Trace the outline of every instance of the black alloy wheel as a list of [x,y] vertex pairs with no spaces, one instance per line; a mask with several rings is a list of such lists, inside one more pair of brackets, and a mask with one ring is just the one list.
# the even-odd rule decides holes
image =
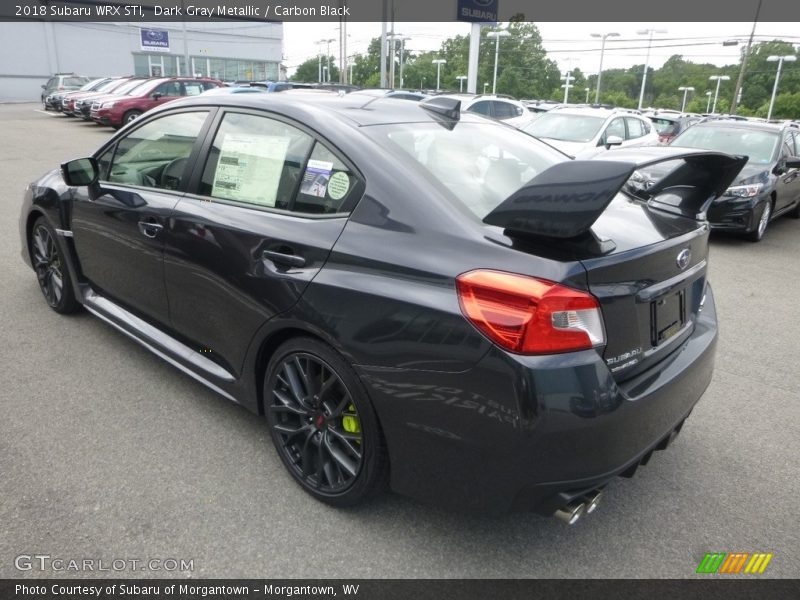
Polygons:
[[40,288],[49,306],[59,313],[67,313],[74,312],[78,307],[70,281],[68,267],[55,240],[55,233],[43,218],[39,218],[34,225],[31,240],[31,257]]
[[384,483],[386,472],[385,448],[376,418],[362,385],[350,366],[330,347],[310,338],[295,338],[283,344],[275,353],[267,368],[264,392],[265,409],[273,441],[283,462],[294,479],[315,498],[337,506],[345,506],[357,503],[376,492]]

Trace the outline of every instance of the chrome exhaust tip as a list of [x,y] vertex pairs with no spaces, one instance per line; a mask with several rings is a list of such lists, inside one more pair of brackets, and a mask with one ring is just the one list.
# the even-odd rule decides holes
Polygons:
[[570,504],[556,510],[553,516],[569,525],[575,524],[583,515],[586,510],[586,504],[583,502],[579,502]]
[[602,491],[598,491],[593,493],[589,494],[585,497],[586,507],[585,513],[590,514],[596,510],[600,503],[601,499],[603,495]]

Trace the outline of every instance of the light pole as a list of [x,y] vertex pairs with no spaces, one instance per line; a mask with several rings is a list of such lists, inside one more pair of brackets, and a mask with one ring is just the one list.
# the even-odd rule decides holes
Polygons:
[[638,106],[639,111],[642,109],[643,99],[646,84],[647,74],[649,66],[649,57],[654,33],[666,33],[667,29],[645,29],[635,32],[639,35],[649,35],[645,64]]
[[323,82],[327,82],[328,80],[328,76],[329,70],[328,72],[328,67],[323,65],[322,70],[323,68]]
[[400,74],[399,76],[400,78],[399,82],[401,90],[404,86],[404,47],[405,41],[412,39],[409,37],[400,37],[401,44],[400,51]]
[[687,87],[682,86],[678,88],[679,91],[683,91],[683,99],[682,103],[681,112],[685,111],[686,102],[687,98],[687,93],[690,91],[694,92],[695,88],[691,86]]
[[602,39],[600,57],[600,62],[597,79],[595,100],[595,104],[599,104],[599,100],[600,96],[602,71],[604,52],[606,40],[609,37],[617,37],[621,34],[614,32],[609,32],[607,33],[592,33],[589,35]]
[[327,44],[327,77],[326,81],[330,81],[331,72],[330,49],[330,43],[336,41],[335,37],[330,39],[324,40]]
[[501,37],[506,37],[512,35],[506,30],[499,30],[487,33],[487,37],[494,37],[496,40],[494,67],[493,81],[492,88],[492,93],[496,95],[496,86],[498,65],[499,47],[499,41]]
[[796,55],[786,55],[784,56],[770,56],[766,58],[767,62],[778,62],[776,77],[774,84],[771,98],[768,111],[767,120],[770,121],[773,109],[780,78],[783,61],[792,62],[796,61]]
[[463,93],[463,81],[467,79],[467,76],[463,75],[460,75],[455,78],[459,80],[459,93]]
[[710,111],[710,105],[711,101],[712,93],[711,91],[706,91],[705,94],[707,97],[707,106],[706,113],[708,114]]
[[437,65],[437,80],[436,91],[438,92],[440,89],[440,75],[441,65],[446,63],[446,59],[433,59],[432,63]]
[[588,87],[584,87],[586,95],[585,99],[585,103],[588,104],[589,100],[589,96],[590,88]]
[[716,81],[716,90],[714,96],[712,111],[711,110],[712,114],[715,114],[720,86],[721,81],[726,81],[730,80],[730,77],[726,75],[714,75],[709,77],[709,80]]
[[564,88],[564,104],[568,104],[569,90],[573,85],[571,84],[572,78],[571,71],[567,71],[565,75],[560,78],[566,82],[560,87]]
[[484,82],[483,87],[483,94],[486,94],[486,91],[489,84],[487,83],[489,82]]

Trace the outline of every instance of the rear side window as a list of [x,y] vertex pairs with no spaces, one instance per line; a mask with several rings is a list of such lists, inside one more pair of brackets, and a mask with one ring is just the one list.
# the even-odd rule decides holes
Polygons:
[[491,116],[491,102],[487,101],[481,101],[472,105],[468,110],[471,112],[480,114],[488,116]]
[[189,96],[195,96],[200,94],[207,89],[202,82],[185,82],[183,85],[184,95]]
[[494,112],[494,117],[498,119],[507,119],[515,117],[521,114],[516,106],[506,102],[495,101],[493,106]]
[[202,177],[199,193],[214,198],[308,214],[331,214],[349,210],[363,190],[363,185],[356,174],[337,154],[305,132],[282,121],[252,114],[227,113],[216,135]]

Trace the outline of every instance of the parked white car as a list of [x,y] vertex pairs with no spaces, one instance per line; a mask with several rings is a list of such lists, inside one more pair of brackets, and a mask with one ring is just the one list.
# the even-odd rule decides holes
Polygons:
[[438,98],[444,97],[456,99],[461,101],[461,110],[479,114],[503,121],[520,129],[531,122],[535,116],[527,109],[523,103],[512,98],[494,95],[482,94],[478,95],[460,94],[441,94],[433,97]]
[[656,130],[648,118],[623,109],[596,108],[588,107],[559,107],[541,115],[535,120],[520,127],[524,131],[548,143],[572,157],[583,159],[590,158],[612,147],[642,146],[657,145],[659,140]]

